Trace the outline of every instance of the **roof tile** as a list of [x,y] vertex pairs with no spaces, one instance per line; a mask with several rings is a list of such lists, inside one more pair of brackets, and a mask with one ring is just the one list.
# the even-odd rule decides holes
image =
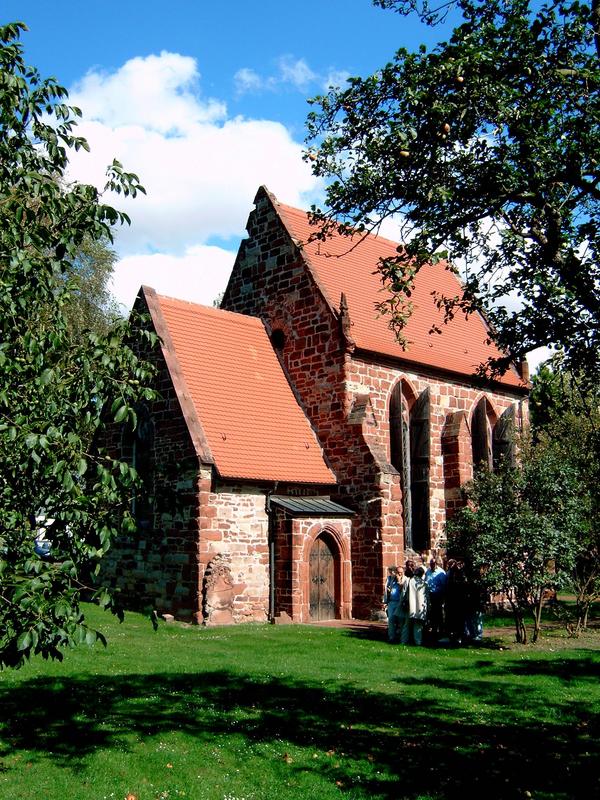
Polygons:
[[335,484],[335,477],[325,462],[319,442],[291,389],[261,321],[257,318],[156,295],[157,301],[172,341],[180,371],[201,423],[218,471],[224,477],[300,483]]
[[[473,377],[479,365],[502,354],[494,344],[488,342],[489,330],[483,318],[477,314],[466,316],[460,313],[445,325],[443,311],[437,308],[433,292],[452,297],[461,293],[460,281],[444,262],[423,267],[418,274],[411,298],[414,309],[403,331],[409,345],[404,351],[389,326],[389,317],[378,314],[376,306],[382,299],[384,290],[377,268],[380,259],[397,255],[397,243],[371,234],[353,249],[354,241],[338,233],[324,242],[309,240],[315,231],[305,211],[275,202],[275,207],[292,238],[300,242],[306,259],[331,306],[339,311],[341,293],[345,294],[352,326],[351,335],[358,348],[420,365]],[[510,386],[525,386],[513,365],[497,382]],[[442,333],[429,333],[433,326],[437,326]]]

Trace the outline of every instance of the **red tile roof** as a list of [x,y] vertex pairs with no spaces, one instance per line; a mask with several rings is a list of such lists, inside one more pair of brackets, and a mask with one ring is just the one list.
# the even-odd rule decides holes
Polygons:
[[314,484],[335,484],[335,477],[326,464],[319,444],[289,385],[261,321],[252,317],[156,295],[151,289],[144,289],[156,328],[169,352],[165,353],[172,372],[178,373],[174,382],[184,405],[189,397],[203,433],[218,472],[222,477]]
[[[436,307],[432,291],[451,297],[461,293],[460,280],[442,263],[426,266],[418,273],[411,299],[414,309],[403,331],[409,344],[406,350],[401,347],[388,325],[389,316],[378,316],[375,305],[383,299],[381,278],[375,272],[380,259],[397,256],[397,243],[371,234],[352,250],[355,241],[338,234],[324,242],[310,241],[316,227],[311,226],[306,212],[277,202],[271,195],[276,210],[291,236],[300,242],[308,265],[333,309],[339,312],[341,293],[345,294],[352,326],[351,335],[358,348],[401,359],[417,366],[422,365],[472,377],[479,366],[491,356],[499,356],[500,352],[495,345],[487,343],[488,327],[481,316],[457,314],[451,322],[444,324],[442,311]],[[526,387],[514,366],[497,382],[512,387]],[[435,324],[443,333],[428,333]]]

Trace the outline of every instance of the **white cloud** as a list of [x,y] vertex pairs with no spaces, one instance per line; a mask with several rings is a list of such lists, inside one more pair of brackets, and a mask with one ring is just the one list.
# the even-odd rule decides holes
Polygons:
[[260,91],[264,85],[264,81],[254,70],[245,67],[237,71],[234,76],[234,82],[236,93],[239,95],[249,92],[253,92]]
[[199,92],[199,74],[194,59],[164,52],[159,56],[132,59],[113,74],[91,72],[77,84],[71,95],[72,102],[82,108],[84,121],[78,126],[78,133],[88,138],[92,151],[91,155],[81,151],[72,158],[71,169],[72,177],[100,187],[104,185],[104,168],[116,157],[127,170],[138,174],[147,191],[147,196],[140,195],[133,201],[120,197],[107,199],[132,217],[132,226],[118,234],[117,247],[124,255],[159,252],[181,256],[191,247],[205,243],[212,237],[241,237],[257,188],[263,183],[283,201],[298,206],[306,206],[323,186],[302,160],[302,145],[294,140],[284,125],[274,121],[226,117],[226,105],[214,99],[204,99]]
[[125,257],[118,263],[113,276],[111,288],[113,294],[125,310],[130,310],[141,285],[153,287],[160,294],[210,305],[225,288],[237,253],[217,247],[200,245],[190,248],[180,257],[168,254],[134,255]]
[[287,55],[280,58],[278,63],[281,82],[290,83],[299,90],[304,91],[317,79],[317,75],[312,71],[304,59],[295,59],[291,56]]
[[325,78],[322,85],[323,91],[328,91],[332,88],[343,88],[351,75],[352,74],[346,71],[331,69]]
[[225,118],[227,112],[225,103],[213,99],[201,100],[198,94],[200,75],[194,58],[164,51],[158,56],[138,57],[127,61],[115,74],[91,71],[73,87],[70,93],[71,103],[83,106],[85,119],[100,121],[114,127],[135,125],[162,133],[185,133],[198,124],[209,123]]

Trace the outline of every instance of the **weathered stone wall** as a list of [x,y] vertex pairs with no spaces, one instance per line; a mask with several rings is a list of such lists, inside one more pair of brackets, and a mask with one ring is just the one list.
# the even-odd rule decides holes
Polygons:
[[268,517],[266,509],[266,498],[267,490],[251,486],[217,483],[213,490],[208,490],[201,500],[202,525],[200,532],[200,561],[205,568],[218,554],[228,564],[237,592],[234,598],[232,612],[234,622],[256,621],[263,622],[267,620],[269,609],[269,572]]
[[[198,558],[199,500],[199,464],[162,354],[158,348],[146,351],[145,356],[157,366],[156,385],[161,397],[149,409],[154,428],[152,455],[152,472],[149,478],[150,487],[156,498],[155,512],[134,535],[119,537],[103,561],[103,574],[120,592],[126,606],[132,608],[155,607],[159,613],[168,612],[182,619],[194,619],[200,608],[199,581],[201,577]],[[107,444],[114,453],[120,453],[123,427],[115,425],[110,430]]]

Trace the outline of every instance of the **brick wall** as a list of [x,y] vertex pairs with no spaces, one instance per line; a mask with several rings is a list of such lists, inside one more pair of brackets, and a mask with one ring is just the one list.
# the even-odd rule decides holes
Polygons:
[[[127,608],[155,607],[159,612],[170,612],[183,619],[196,618],[200,607],[199,584],[201,577],[198,555],[198,534],[200,517],[199,490],[199,463],[165,362],[159,348],[145,351],[145,357],[154,363],[157,369],[156,384],[161,396],[150,408],[154,431],[152,454],[152,473],[149,478],[151,488],[157,499],[155,513],[135,535],[119,537],[103,561],[103,575],[119,589]],[[107,443],[113,452],[120,453],[122,426],[112,426]]]
[[[391,458],[389,416],[391,393],[398,381],[404,381],[409,405],[428,387],[430,392],[430,487],[431,548],[439,547],[443,540],[445,523],[450,512],[460,505],[460,486],[472,478],[471,417],[476,405],[483,396],[487,398],[497,420],[510,405],[516,407],[516,422],[520,427],[526,422],[527,406],[520,395],[496,389],[484,392],[467,381],[406,370],[372,356],[354,354],[348,369],[349,380],[348,389],[349,398],[369,395],[372,412],[370,424],[363,426],[363,433],[372,452],[376,454],[383,471]],[[383,538],[391,545],[393,538],[392,529],[386,534],[385,527],[393,528],[398,522],[397,514],[402,512],[401,507],[388,505],[401,497],[400,476],[392,467],[384,481],[389,487],[387,518],[392,524],[387,526],[384,519]],[[390,546],[386,549],[393,562],[395,546]]]

